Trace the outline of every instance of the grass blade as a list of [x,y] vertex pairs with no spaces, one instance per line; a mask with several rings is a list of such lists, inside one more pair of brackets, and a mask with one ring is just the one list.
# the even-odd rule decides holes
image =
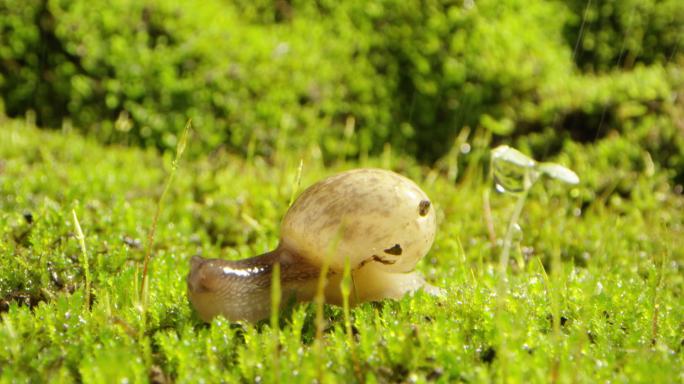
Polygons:
[[90,298],[91,288],[90,290],[91,281],[89,263],[85,242],[85,237],[82,230],[76,213],[74,209],[72,209],[72,213],[74,221],[74,226],[76,234],[76,239],[78,240],[82,255],[82,262],[84,270],[85,284],[85,307],[90,310]]
[[148,270],[154,244],[156,230],[160,214],[163,207],[163,202],[173,180],[180,160],[186,147],[189,133],[191,126],[191,120],[188,120],[179,140],[177,145],[175,158],[172,163],[172,168],[166,182],[157,204],[151,227],[148,233],[146,251],[144,261],[140,291],[140,298],[142,305],[142,312],[146,314],[147,306],[147,300]]

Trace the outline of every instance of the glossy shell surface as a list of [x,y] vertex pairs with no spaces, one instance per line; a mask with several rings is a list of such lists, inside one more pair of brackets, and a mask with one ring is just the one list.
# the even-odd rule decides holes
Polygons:
[[328,258],[332,270],[341,271],[348,256],[353,270],[372,262],[375,267],[390,272],[407,272],[413,270],[416,264],[429,250],[435,237],[436,225],[435,211],[429,198],[414,182],[393,172],[379,169],[357,169],[332,176],[311,186],[300,195],[284,217],[281,228],[281,245],[294,251],[314,265],[321,265],[324,257]]

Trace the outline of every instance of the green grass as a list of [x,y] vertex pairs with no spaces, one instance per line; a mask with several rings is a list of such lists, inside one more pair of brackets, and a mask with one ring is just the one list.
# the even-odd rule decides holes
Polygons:
[[[22,122],[0,120],[0,382],[108,382],[164,380],[183,382],[310,382],[322,375],[325,382],[388,382],[607,382],[683,382],[684,370],[684,198],[673,191],[668,170],[649,167],[634,170],[611,160],[622,144],[609,140],[587,147],[567,142],[557,160],[578,172],[583,183],[570,189],[551,183],[539,183],[530,193],[520,221],[524,235],[512,250],[505,298],[497,298],[499,244],[491,242],[485,219],[483,195],[492,188],[486,174],[488,143],[473,143],[470,165],[453,184],[444,172],[428,169],[388,150],[381,157],[324,166],[316,147],[280,152],[268,160],[257,156],[245,160],[220,150],[181,162],[160,214],[150,271],[147,316],[141,317],[139,294],[146,238],[175,155],[120,147],[104,147],[75,134],[41,131]],[[231,324],[221,319],[205,326],[193,313],[185,295],[185,280],[191,255],[237,259],[262,253],[277,244],[279,222],[297,188],[300,159],[303,163],[300,190],[339,170],[362,166],[390,167],[412,178],[431,196],[438,211],[439,229],[434,247],[418,267],[430,282],[446,290],[443,299],[420,293],[400,300],[362,305],[351,309],[352,349],[342,308],[325,305],[321,349],[315,348],[316,308],[313,304],[299,306],[278,316],[278,330],[267,320],[259,324]],[[516,199],[491,192],[491,215],[497,242],[502,239]],[[73,223],[74,210],[84,234],[88,267]],[[640,149],[629,147],[633,156],[647,156]],[[91,305],[85,302],[89,274]],[[361,373],[355,373],[355,358]]]

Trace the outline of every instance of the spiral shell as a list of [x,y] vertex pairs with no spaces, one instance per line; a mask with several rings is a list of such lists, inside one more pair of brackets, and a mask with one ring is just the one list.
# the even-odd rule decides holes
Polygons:
[[291,250],[312,264],[320,266],[326,257],[331,270],[341,271],[348,257],[353,270],[370,263],[387,272],[398,273],[412,271],[417,263],[429,250],[434,240],[436,229],[435,210],[426,194],[412,181],[391,171],[376,169],[357,169],[332,176],[317,183],[305,190],[297,199],[284,217],[281,227],[281,246]]

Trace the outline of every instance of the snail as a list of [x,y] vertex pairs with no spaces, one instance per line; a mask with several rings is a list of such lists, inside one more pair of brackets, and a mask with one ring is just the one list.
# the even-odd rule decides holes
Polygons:
[[412,181],[391,171],[376,169],[356,169],[332,176],[309,187],[294,201],[282,220],[279,244],[276,249],[261,255],[238,261],[192,257],[187,282],[189,300],[203,321],[209,322],[216,316],[221,315],[232,321],[244,320],[254,322],[268,317],[271,312],[271,288],[273,265],[280,263],[281,290],[283,298],[303,302],[314,298],[319,277],[324,261],[329,265],[324,295],[327,303],[341,305],[343,300],[340,285],[347,258],[351,269],[352,286],[349,304],[400,298],[406,294],[422,288],[433,294],[439,290],[429,285],[413,267],[430,249],[436,233],[436,217],[434,208],[425,193]]

